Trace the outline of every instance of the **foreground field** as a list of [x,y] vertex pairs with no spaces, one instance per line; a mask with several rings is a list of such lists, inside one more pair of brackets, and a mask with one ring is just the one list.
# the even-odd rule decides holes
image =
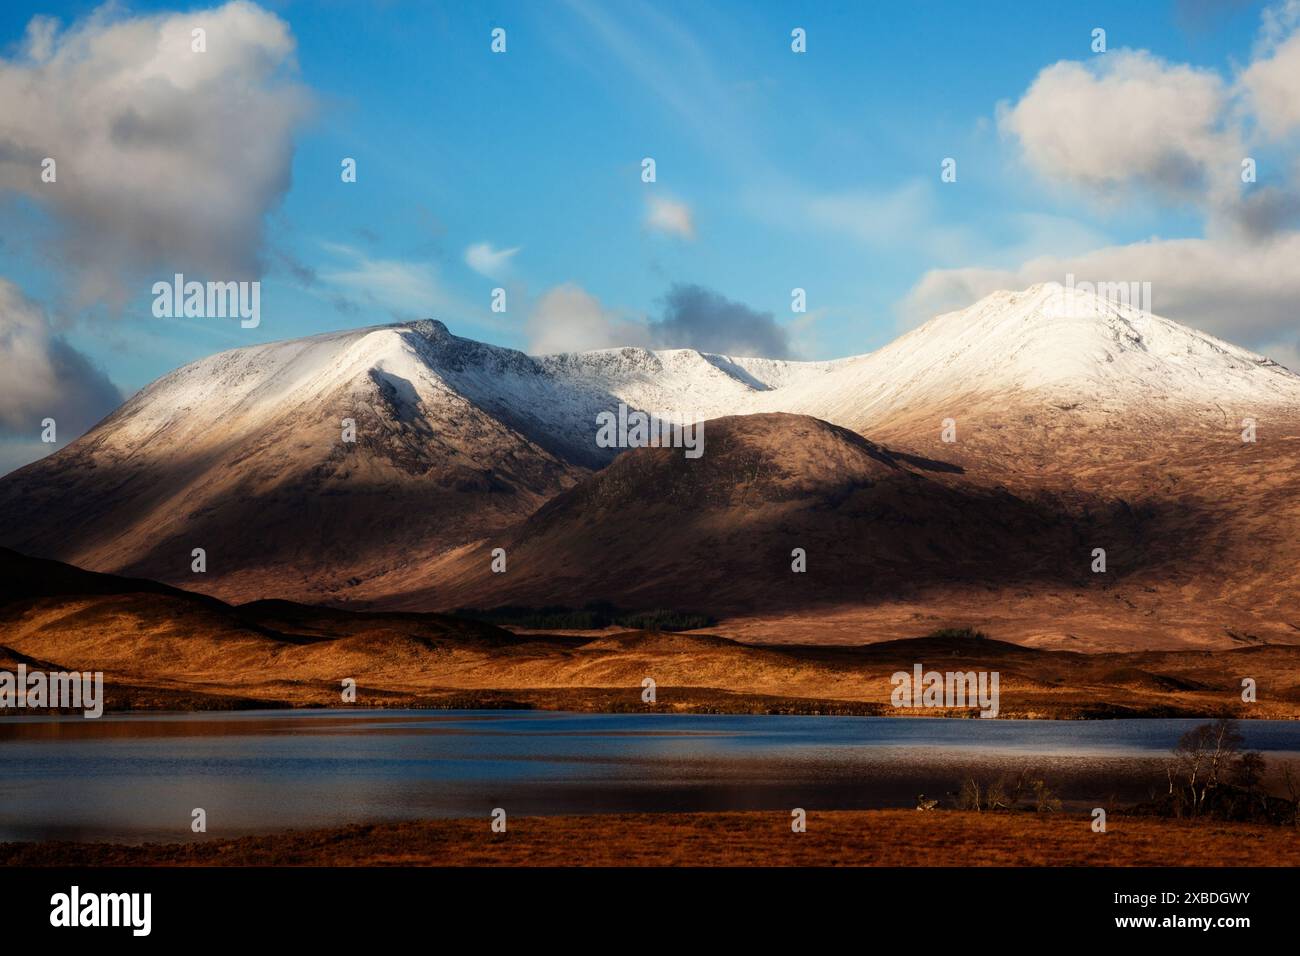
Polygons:
[[1092,831],[1090,817],[936,811],[879,810],[808,813],[806,833],[792,833],[789,815],[782,812],[640,814],[510,819],[507,833],[492,833],[488,818],[367,825],[187,844],[132,846],[76,843],[0,844],[0,866],[412,866],[1294,866],[1300,859],[1300,829],[1112,816],[1105,834]]

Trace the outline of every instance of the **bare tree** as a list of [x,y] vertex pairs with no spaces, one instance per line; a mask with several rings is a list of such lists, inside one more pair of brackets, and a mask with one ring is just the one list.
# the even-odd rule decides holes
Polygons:
[[1293,826],[1300,827],[1300,779],[1293,773],[1292,766],[1288,763],[1283,765],[1282,774],[1283,781],[1291,801],[1291,812],[1292,818],[1291,822]]
[[1003,776],[999,776],[986,786],[985,795],[985,807],[991,811],[1002,810],[1009,810],[1014,808],[1014,803],[1008,794],[1006,778]]
[[[1173,752],[1180,785],[1185,789],[1191,814],[1196,815],[1204,811],[1207,798],[1213,790],[1227,779],[1228,772],[1234,764],[1244,742],[1235,720],[1222,718],[1194,727],[1183,735]],[[1172,770],[1170,776],[1171,794],[1174,787],[1174,778]]]
[[959,808],[978,811],[982,810],[982,792],[979,782],[973,777],[967,777],[962,782],[957,800]]

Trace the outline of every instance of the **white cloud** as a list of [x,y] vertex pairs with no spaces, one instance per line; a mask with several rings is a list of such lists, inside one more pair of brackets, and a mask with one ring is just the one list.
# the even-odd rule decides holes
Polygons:
[[[1285,28],[1280,20],[1275,20],[1268,29],[1269,34],[1261,45],[1257,59],[1241,73],[1240,82],[1245,91],[1250,106],[1264,131],[1273,138],[1281,138],[1300,128],[1300,33],[1282,34]],[[1300,11],[1300,5],[1290,4],[1294,8]]]
[[934,212],[932,195],[924,183],[912,181],[889,192],[875,193],[863,191],[813,195],[806,198],[806,210],[810,220],[871,245],[886,245],[897,240],[900,234],[907,234],[918,226],[930,222]]
[[1096,194],[1113,197],[1124,195],[1132,185],[1160,190],[1167,198],[1193,198],[1235,189],[1243,153],[1238,136],[1224,120],[1230,97],[1228,84],[1214,71],[1169,63],[1144,51],[1116,50],[1083,62],[1061,61],[1041,71],[1018,103],[1000,108],[999,128],[1017,137],[1028,165],[1046,181],[1082,187]]
[[853,240],[875,248],[897,249],[908,246],[936,259],[950,259],[972,254],[978,245],[973,234],[965,226],[944,223],[932,186],[919,180],[913,180],[888,191],[873,192],[862,190],[833,193],[807,194],[795,189],[793,207],[779,213],[783,218],[801,220],[838,232]]
[[488,278],[498,278],[506,273],[514,255],[520,251],[520,247],[498,250],[486,241],[468,246],[465,253],[465,261],[472,269]]
[[971,303],[989,292],[1075,276],[1078,282],[1150,282],[1154,311],[1263,353],[1285,364],[1296,363],[1300,339],[1294,304],[1300,300],[1300,235],[1294,228],[1300,214],[1297,170],[1283,170],[1282,182],[1242,185],[1240,174],[1251,132],[1257,128],[1276,137],[1300,127],[1300,0],[1291,1],[1265,14],[1263,34],[1252,60],[1233,81],[1210,70],[1169,63],[1142,51],[1116,50],[1083,63],[1059,62],[1042,70],[1016,105],[1000,107],[999,126],[1018,141],[1027,165],[1044,180],[1082,190],[1089,197],[1138,200],[1152,194],[1193,204],[1204,214],[1204,237],[1150,240],[1130,244],[1054,247],[1054,255],[1040,255],[1020,244],[1018,258],[997,257],[1006,268],[934,269],[923,276],[898,307],[905,326]]
[[940,313],[965,306],[998,289],[1018,289],[1043,281],[1063,281],[1072,273],[1078,281],[1107,282],[1150,282],[1154,312],[1262,352],[1280,362],[1293,362],[1300,343],[1300,324],[1296,320],[1296,303],[1300,301],[1300,233],[1286,233],[1261,243],[1241,243],[1229,238],[1161,240],[1105,247],[1074,257],[1039,257],[1010,270],[977,269],[931,270],[914,286],[901,308],[904,324],[914,325]]
[[648,204],[646,223],[650,229],[690,240],[695,239],[695,230],[692,211],[687,204],[673,199],[662,197],[652,197]]
[[615,311],[607,308],[594,296],[574,283],[566,283],[548,291],[539,298],[528,318],[529,351],[534,354],[543,354],[649,344],[649,336],[644,326],[635,321],[629,321]]
[[[213,9],[126,18],[111,4],[60,31],[52,19],[32,19],[16,57],[0,60],[0,191],[17,191],[44,206],[61,228],[62,255],[75,282],[74,305],[106,300],[119,305],[137,291],[140,278],[173,270],[221,280],[259,277],[264,217],[289,187],[294,134],[309,112],[309,95],[283,76],[293,65],[294,41],[285,22],[249,2],[232,2]],[[57,162],[57,183],[41,181],[41,162],[47,156]],[[191,50],[191,30],[206,30],[206,53]]]

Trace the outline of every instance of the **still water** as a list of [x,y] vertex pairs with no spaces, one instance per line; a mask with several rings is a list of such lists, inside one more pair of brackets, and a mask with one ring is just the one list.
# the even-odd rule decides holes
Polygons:
[[[445,816],[487,816],[499,806],[512,815],[756,809],[841,809],[913,806],[920,793],[946,800],[968,774],[984,779],[1028,767],[1048,779],[1070,807],[1082,808],[1105,800],[1138,801],[1164,786],[1164,763],[1180,735],[1199,720],[1028,721],[822,717],[588,714],[491,711],[266,711],[262,712],[108,715],[98,719],[26,717],[0,720],[0,841],[56,839],[169,842],[352,823]],[[1293,761],[1300,769],[1300,722],[1242,721],[1248,748],[1261,750],[1272,769]],[[199,806],[207,811],[208,835],[190,832],[191,811]]]

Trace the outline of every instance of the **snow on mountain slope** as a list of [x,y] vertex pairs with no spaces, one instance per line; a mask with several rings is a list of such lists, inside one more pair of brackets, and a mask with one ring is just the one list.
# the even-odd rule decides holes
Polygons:
[[[188,566],[192,547],[206,547],[213,567],[202,580],[225,597],[337,595],[357,579],[419,567],[434,554],[505,530],[618,454],[595,445],[596,415],[620,404],[683,421],[772,411],[811,415],[877,439],[981,470],[1023,491],[1053,468],[1073,482],[1088,463],[1093,489],[1115,479],[1098,447],[1123,430],[1132,455],[1151,458],[1151,422],[1203,419],[1228,436],[1238,415],[1300,410],[1300,377],[1259,356],[1150,314],[1044,284],[1019,293],[999,292],[962,311],[942,315],[875,353],[831,362],[796,362],[672,350],[626,348],[534,357],[456,336],[434,320],[338,332],[222,352],[178,369],[139,392],[89,433],[54,455],[0,479],[0,544],[96,570],[128,572],[196,587]],[[940,419],[950,414],[961,418],[963,442],[937,445]],[[356,422],[356,442],[341,439],[344,419]],[[1166,442],[1165,457],[1185,451]]]
[[186,366],[144,389],[103,427],[134,447],[160,433],[175,441],[207,443],[301,409],[313,409],[339,390],[355,393],[370,380],[385,382],[406,405],[440,405],[458,395],[557,454],[589,466],[602,464],[610,455],[594,447],[595,415],[620,403],[687,419],[767,410],[809,414],[858,429],[882,423],[889,415],[915,409],[941,409],[969,396],[1000,400],[1014,394],[1103,405],[1164,403],[1172,407],[1300,405],[1300,377],[1267,359],[1157,316],[1052,283],[1017,292],[997,292],[965,310],[942,315],[872,354],[828,362],[800,362],[716,355],[687,350],[611,349],[536,357],[454,336],[435,320],[337,333],[228,351]]
[[1212,408],[1248,411],[1279,405],[1300,407],[1300,376],[1261,356],[1139,309],[1049,283],[1020,292],[997,292],[966,309],[941,315],[874,353],[841,361],[821,376],[807,376],[757,402],[760,407],[801,411],[856,429],[885,423],[890,416],[919,410],[954,411],[973,396],[987,403],[1032,397],[1040,402],[1073,403],[1149,414],[1157,404],[1176,414]]
[[997,292],[966,309],[941,315],[872,354],[825,362],[800,362],[699,353],[689,350],[662,351],[628,348],[530,358],[520,356],[506,368],[491,367],[476,375],[447,376],[459,390],[476,401],[528,409],[548,430],[565,432],[572,444],[590,444],[595,413],[620,400],[639,409],[669,411],[689,418],[771,411],[809,414],[860,430],[886,425],[895,416],[952,409],[970,400],[1083,405],[1082,411],[1129,410],[1145,418],[1160,411],[1186,416],[1198,410],[1247,414],[1275,407],[1300,408],[1300,376],[1261,356],[1139,309],[1049,283],[1020,292]]
[[[71,445],[0,480],[0,525],[5,543],[25,553],[62,559],[90,569],[123,570],[240,599],[278,593],[316,599],[335,595],[352,582],[508,526],[578,479],[583,470],[554,455],[456,391],[420,353],[425,340],[417,329],[395,325],[223,352],[179,369],[141,391],[96,428]],[[207,570],[193,573],[190,556],[194,548],[205,549]],[[355,423],[355,442],[343,439],[346,420]]]

